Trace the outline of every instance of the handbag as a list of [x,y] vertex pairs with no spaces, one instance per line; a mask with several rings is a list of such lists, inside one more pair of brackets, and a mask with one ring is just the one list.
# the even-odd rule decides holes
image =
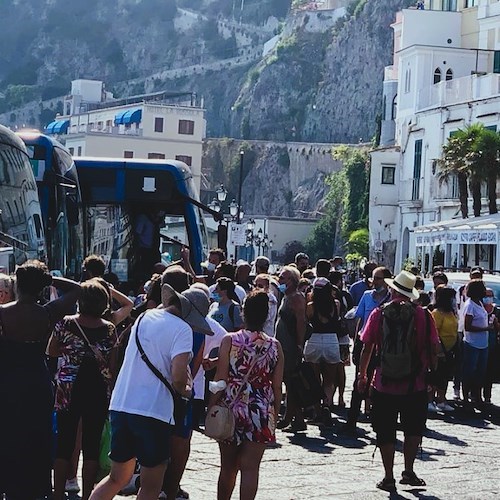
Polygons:
[[136,344],[141,358],[153,373],[167,388],[170,392],[173,399],[174,407],[174,421],[176,427],[182,427],[186,418],[189,400],[189,399],[181,396],[172,386],[164,376],[152,363],[147,356],[139,340],[139,329],[140,323],[145,313],[143,313],[138,319],[138,321],[135,336]]
[[263,353],[255,354],[255,357],[240,386],[232,401],[229,405],[223,402],[216,403],[208,411],[205,420],[205,435],[217,441],[227,441],[233,437],[235,430],[235,421],[234,414],[232,410],[240,395],[251,373],[259,358]]
[[111,444],[111,427],[109,419],[106,419],[102,432],[100,444],[99,455],[99,466],[97,479],[98,481],[110,474],[111,468],[111,458],[110,460],[109,455]]

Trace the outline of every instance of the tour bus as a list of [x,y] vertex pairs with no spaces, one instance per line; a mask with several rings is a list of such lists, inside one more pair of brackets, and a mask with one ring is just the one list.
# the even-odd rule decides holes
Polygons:
[[206,259],[208,239],[201,211],[203,205],[198,201],[190,169],[182,162],[174,160],[74,157],[80,185],[84,210],[84,235],[88,252],[104,256],[111,271],[118,275],[120,281],[139,281],[148,275],[153,264],[161,260],[166,264],[179,260],[181,248],[185,246],[190,249],[191,262],[196,272],[201,272],[200,263]]
[[201,272],[200,264],[208,254],[206,229],[200,209],[208,210],[198,201],[189,167],[177,160],[156,160],[71,157],[69,151],[57,141],[39,132],[23,131],[18,133],[28,148],[39,190],[44,222],[48,236],[49,267],[70,276],[78,276],[84,256],[94,253],[103,257],[110,271],[114,272],[122,282],[137,282],[146,278],[151,269],[150,264],[161,260],[166,263],[178,260],[182,246],[190,248],[191,261],[196,272]]
[[37,131],[21,131],[16,133],[26,144],[38,190],[46,241],[47,261],[50,269],[72,278],[79,278],[85,251],[83,236],[83,216],[81,198],[76,168],[70,153],[61,143]]
[[15,266],[22,263],[28,259],[45,259],[44,232],[41,211],[36,184],[27,150],[23,142],[9,129],[0,125],[0,252],[2,256],[2,272],[11,273],[15,270]]

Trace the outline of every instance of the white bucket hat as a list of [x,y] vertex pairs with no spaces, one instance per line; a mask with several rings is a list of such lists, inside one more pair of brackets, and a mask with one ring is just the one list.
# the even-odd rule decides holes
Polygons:
[[395,290],[402,295],[412,299],[419,299],[419,292],[415,287],[416,279],[415,275],[407,271],[401,271],[394,279],[388,278],[384,278],[387,285]]

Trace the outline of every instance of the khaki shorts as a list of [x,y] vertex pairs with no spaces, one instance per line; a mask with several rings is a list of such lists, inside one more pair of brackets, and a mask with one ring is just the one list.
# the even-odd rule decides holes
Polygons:
[[310,338],[306,343],[304,351],[304,358],[306,362],[315,363],[319,363],[324,362],[330,364],[336,364],[341,362],[340,351],[337,334],[333,333],[313,333]]

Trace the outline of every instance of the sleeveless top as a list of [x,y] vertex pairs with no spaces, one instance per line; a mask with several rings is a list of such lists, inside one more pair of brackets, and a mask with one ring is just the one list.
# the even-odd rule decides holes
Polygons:
[[334,313],[333,316],[329,317],[326,323],[322,322],[320,318],[318,313],[313,309],[313,317],[310,322],[313,328],[313,333],[328,334],[341,332],[341,322],[338,313]]

